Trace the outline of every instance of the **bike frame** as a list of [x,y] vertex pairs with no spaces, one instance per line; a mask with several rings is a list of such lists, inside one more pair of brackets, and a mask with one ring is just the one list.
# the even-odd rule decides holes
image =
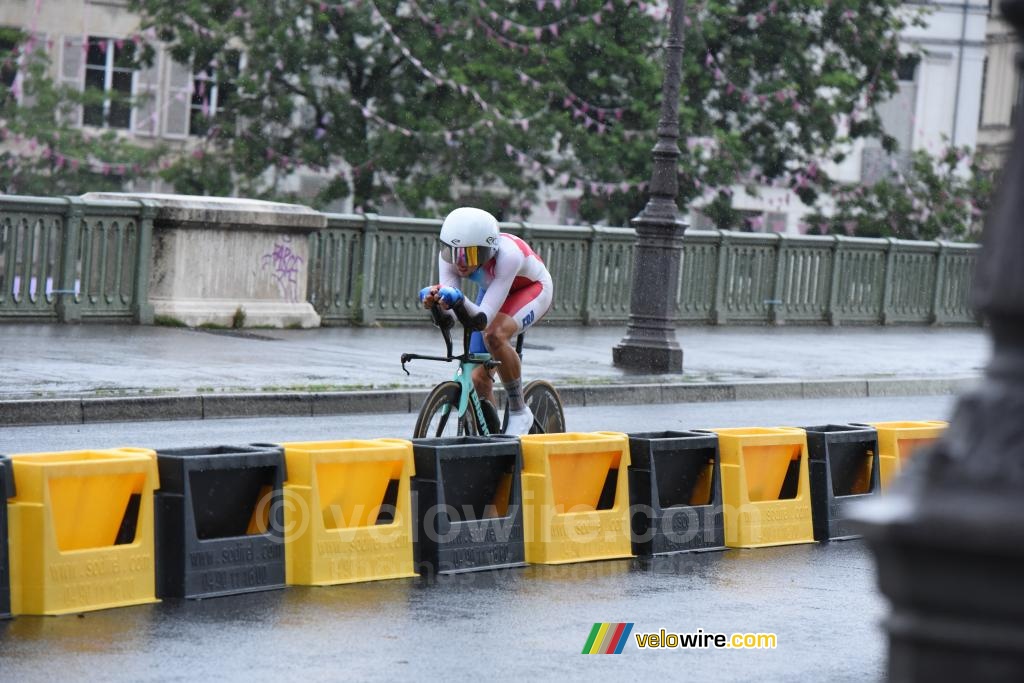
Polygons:
[[410,374],[404,365],[409,361],[415,359],[449,362],[458,361],[459,365],[452,379],[461,386],[457,418],[461,420],[472,403],[481,435],[486,436],[491,435],[484,416],[479,396],[472,381],[472,370],[481,364],[489,370],[500,365],[500,361],[494,361],[490,353],[473,353],[469,351],[471,331],[464,328],[463,353],[459,355],[453,355],[453,346],[450,331],[451,325],[445,326],[445,319],[436,306],[431,311],[432,317],[440,329],[446,346],[446,357],[404,353],[400,356],[402,367],[406,374]]
[[484,354],[470,354],[467,360],[461,362],[452,379],[460,384],[461,388],[457,417],[461,419],[465,414],[471,403],[477,419],[477,424],[483,436],[489,436],[490,432],[483,411],[479,396],[472,381],[472,371],[475,366],[484,364],[491,360],[491,356],[488,352]]

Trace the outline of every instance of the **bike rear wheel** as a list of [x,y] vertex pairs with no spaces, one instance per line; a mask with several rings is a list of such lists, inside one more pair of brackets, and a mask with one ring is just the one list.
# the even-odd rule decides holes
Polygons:
[[529,433],[561,433],[566,431],[566,427],[563,406],[556,390],[549,382],[542,380],[535,380],[528,383],[524,390],[524,401],[534,415],[534,424]]
[[460,418],[458,412],[461,386],[452,380],[436,385],[422,404],[414,430],[414,438],[454,437],[468,435],[477,435],[481,433],[473,409],[467,410],[465,415]]

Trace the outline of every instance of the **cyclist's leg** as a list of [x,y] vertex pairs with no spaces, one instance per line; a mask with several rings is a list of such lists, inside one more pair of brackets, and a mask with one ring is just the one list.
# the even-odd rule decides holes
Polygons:
[[[488,400],[493,405],[497,405],[493,392],[493,371],[487,369],[481,365],[476,367],[473,371],[472,379],[476,390],[479,396]],[[483,334],[479,331],[474,331],[471,336],[469,349],[471,353],[487,353],[488,350],[484,342]]]
[[[510,318],[515,323],[515,327],[502,328],[507,334],[503,335],[503,342],[511,347],[511,352],[517,356],[515,377],[519,376],[519,371],[518,355],[511,340],[538,322],[548,311],[552,302],[552,286],[549,280],[534,282],[527,286],[510,292],[497,317],[504,315]],[[493,355],[495,346],[488,337],[489,326],[484,335],[489,350]],[[503,380],[506,375],[502,374]]]
[[[494,359],[500,361],[497,371],[503,384],[521,381],[521,367],[520,358],[511,341],[542,316],[550,305],[550,286],[545,293],[544,283],[533,283],[527,287],[511,292],[500,310],[489,323],[484,332],[473,332],[470,341],[470,352],[489,352]],[[493,395],[494,373],[479,365],[473,372],[474,387],[479,395],[497,405]]]
[[520,333],[520,325],[512,317],[505,313],[499,311],[485,329],[483,337],[487,348],[493,358],[501,363],[497,368],[498,374],[503,382],[508,382],[521,377],[521,364],[511,340]]
[[509,433],[527,433],[532,423],[532,416],[523,399],[520,358],[513,345],[512,340],[540,319],[551,305],[552,289],[549,282],[536,282],[510,293],[500,311],[484,332],[484,340],[492,356],[502,364],[498,366],[498,372],[509,398]]
[[525,403],[521,375],[521,361],[511,342],[512,338],[518,334],[519,326],[513,318],[504,313],[497,313],[494,319],[485,331],[484,337],[492,356],[501,363],[496,369],[504,387],[507,400],[507,422],[505,434],[524,434],[529,432],[534,418]]

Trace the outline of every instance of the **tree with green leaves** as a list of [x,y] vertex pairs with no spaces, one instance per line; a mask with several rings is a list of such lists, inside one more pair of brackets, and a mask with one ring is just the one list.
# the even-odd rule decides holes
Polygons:
[[942,239],[972,242],[980,237],[982,220],[986,214],[994,192],[997,171],[986,166],[965,147],[950,147],[936,157],[922,150],[913,152],[911,168],[905,173],[898,170],[875,183],[835,188],[832,196],[835,205],[827,217],[820,212],[807,217],[807,223],[812,232],[920,240]]
[[[743,185],[755,195],[759,186],[772,185],[791,188],[806,205],[814,205],[822,191],[829,192],[836,185],[821,166],[824,161],[842,162],[857,139],[878,138],[886,151],[896,151],[896,140],[884,132],[876,107],[897,92],[897,69],[903,57],[898,38],[904,27],[923,23],[923,13],[893,1],[850,2],[823,0],[708,3],[705,10],[711,14],[693,30],[684,83],[698,86],[686,93],[683,129],[709,142],[710,152],[698,144],[694,158],[683,171],[685,181],[694,183],[711,201],[702,209],[719,228],[735,227],[739,216],[732,206],[732,185]],[[704,54],[703,63],[694,63],[695,52]]]
[[[288,198],[281,179],[299,168],[325,172],[343,166],[318,193],[319,206],[352,195],[355,206],[370,211],[390,199],[414,212],[442,212],[466,197],[504,217],[518,216],[542,184],[583,191],[582,217],[623,225],[643,207],[660,102],[667,5],[636,0],[534,0],[498,3],[493,0],[353,0],[339,3],[310,0],[182,0],[133,0],[133,6],[178,61],[232,84],[232,96],[194,156],[184,158],[166,175],[180,189],[235,193],[270,198]],[[729,188],[737,184],[788,184],[808,203],[827,181],[819,161],[840,158],[846,142],[882,133],[875,105],[895,92],[899,33],[910,20],[898,0],[709,0],[688,5],[681,107],[680,205],[699,197],[713,197],[707,211],[722,227],[733,224]]]
[[0,28],[0,45],[9,46],[0,53],[0,65],[3,75],[0,88],[0,193],[49,196],[121,189],[128,180],[154,177],[159,170],[158,161],[164,150],[158,146],[143,147],[108,130],[88,130],[71,124],[72,114],[78,107],[101,106],[105,95],[90,91],[83,92],[55,84],[49,74],[50,67],[45,48],[30,35],[14,29]]

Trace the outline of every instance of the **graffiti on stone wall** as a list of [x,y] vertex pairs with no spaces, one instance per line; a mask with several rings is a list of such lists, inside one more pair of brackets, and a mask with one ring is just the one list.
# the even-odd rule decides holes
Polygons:
[[268,272],[273,277],[281,298],[293,303],[300,301],[300,286],[299,282],[300,268],[303,263],[303,258],[292,251],[290,236],[284,236],[276,240],[272,251],[263,255],[261,259],[262,269]]

